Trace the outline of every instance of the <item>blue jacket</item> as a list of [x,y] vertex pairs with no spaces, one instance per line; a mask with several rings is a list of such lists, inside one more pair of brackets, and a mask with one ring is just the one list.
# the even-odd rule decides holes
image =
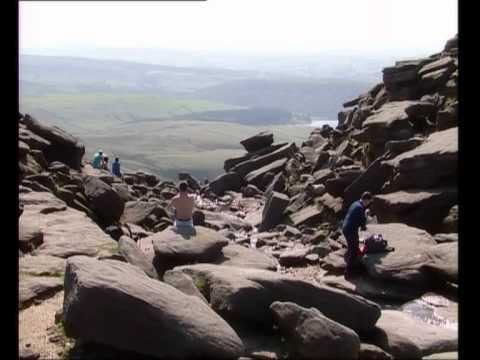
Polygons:
[[121,177],[120,164],[120,162],[114,161],[112,164],[112,174],[118,177]]
[[346,215],[344,220],[342,229],[344,233],[348,233],[350,234],[358,232],[359,227],[366,229],[366,223],[367,219],[365,213],[366,209],[360,201],[355,201],[350,207]]

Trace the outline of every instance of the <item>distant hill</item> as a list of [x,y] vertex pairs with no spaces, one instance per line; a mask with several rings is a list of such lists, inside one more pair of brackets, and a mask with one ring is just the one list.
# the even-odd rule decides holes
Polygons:
[[323,79],[264,72],[231,70],[219,68],[180,67],[146,64],[123,61],[51,56],[20,55],[20,90],[22,96],[30,96],[81,93],[80,94],[96,93],[117,94],[135,93],[181,99],[193,99],[210,100],[226,104],[250,108],[270,108],[330,118],[335,118],[338,109],[344,101],[368,90],[374,83],[370,81],[355,81],[337,78]]
[[338,110],[346,100],[353,98],[359,93],[366,92],[373,84],[364,82],[336,79],[314,80],[302,80],[296,79],[288,80],[277,80],[245,79],[226,83],[198,90],[194,97],[243,106],[266,107],[273,107],[300,113],[308,113],[314,115],[335,118]]

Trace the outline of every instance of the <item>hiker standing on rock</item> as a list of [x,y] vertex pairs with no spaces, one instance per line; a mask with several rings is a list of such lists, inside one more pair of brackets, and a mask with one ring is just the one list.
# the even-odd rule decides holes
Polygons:
[[358,235],[359,228],[366,231],[366,226],[367,216],[366,211],[372,201],[372,196],[370,192],[364,192],[362,195],[360,200],[353,203],[349,209],[344,220],[342,230],[347,242],[347,252],[345,258],[346,263],[345,278],[348,278],[355,274],[355,269],[356,271],[358,266],[359,240],[359,233]]
[[194,196],[188,194],[188,187],[187,182],[183,181],[179,183],[178,191],[179,189],[179,194],[174,197],[171,201],[170,205],[174,207],[175,213],[174,226],[178,228],[183,227],[189,227],[193,228],[194,226],[192,217],[193,213],[194,205],[195,201]]
[[100,149],[97,153],[96,152],[92,161],[92,167],[98,169],[99,169],[102,167],[103,157],[103,151],[101,150]]
[[115,157],[115,159],[113,163],[112,164],[112,174],[117,177],[121,177],[122,176],[121,174],[119,158],[117,157]]

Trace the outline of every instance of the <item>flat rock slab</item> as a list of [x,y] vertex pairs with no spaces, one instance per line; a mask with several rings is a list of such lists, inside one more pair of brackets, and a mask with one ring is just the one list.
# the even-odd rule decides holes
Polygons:
[[367,276],[361,276],[347,280],[343,276],[333,276],[329,275],[322,278],[321,283],[353,294],[357,294],[369,299],[374,299],[386,301],[409,301],[418,297],[422,294],[422,290],[417,289],[408,285],[403,285],[371,278]]
[[220,265],[259,269],[276,271],[279,262],[274,258],[257,250],[244,247],[245,246],[234,244],[230,244],[222,249],[222,257],[215,262],[216,264]]
[[154,261],[154,265],[158,273],[162,274],[166,269],[170,269],[179,265],[189,264],[199,262],[214,262],[221,257],[222,248],[228,245],[228,240],[222,235],[215,231],[201,226],[197,226],[193,230],[187,229],[179,229],[171,227],[150,237],[145,239],[145,241],[152,241],[155,254]]
[[304,208],[299,211],[289,215],[291,221],[293,226],[297,227],[303,224],[309,225],[312,224],[316,224],[320,221],[322,214],[322,209],[316,205],[312,205]]
[[[407,339],[419,348],[422,356],[443,352],[456,351],[458,348],[458,335],[457,331],[427,324],[410,316],[402,312],[393,310],[383,310],[380,318],[377,323],[377,327],[383,330],[388,335],[401,336],[402,338]],[[383,350],[389,352],[387,348]]]
[[431,276],[422,270],[422,266],[431,262],[431,258],[428,254],[436,244],[435,240],[426,231],[398,223],[392,223],[388,224],[368,224],[366,232],[360,232],[361,238],[365,238],[371,234],[382,234],[385,240],[387,240],[389,245],[395,248],[395,251],[391,252],[368,254],[364,256],[363,261],[366,266],[369,275],[375,278],[402,282],[421,287],[427,287],[431,285]]
[[314,307],[321,311],[324,315],[354,330],[368,330],[372,329],[377,320],[380,313],[378,305],[359,296],[355,296],[339,290],[324,286],[317,286],[312,283],[296,279],[270,271],[206,264],[197,264],[177,267],[173,271],[180,271],[205,284],[205,288],[208,293],[208,298],[213,309],[223,317],[235,323],[245,323],[251,326],[265,327],[270,329],[273,324],[269,308],[274,301],[289,301],[304,307]]
[[139,269],[129,264],[111,260],[100,261],[82,256],[68,259],[65,280],[64,325],[66,336],[81,339],[145,355],[163,358],[182,359],[195,357],[217,359],[236,358],[244,354],[244,348],[241,340],[232,328],[203,302],[195,297],[184,294],[171,286],[148,277]]
[[116,252],[117,244],[114,240],[100,229],[101,228],[82,212],[68,207],[66,210],[47,214],[41,214],[41,210],[54,204],[65,204],[51,193],[43,192],[33,192],[31,193],[21,193],[20,198],[24,206],[23,221],[39,228],[44,234],[44,241],[42,245],[34,251],[34,255],[50,255],[65,258],[75,255],[100,256],[104,254],[111,254]]
[[62,278],[58,277],[49,277],[31,276],[21,275],[19,281],[19,306],[21,309],[30,306],[34,301],[41,300],[54,296],[58,292],[63,290],[64,283]]
[[44,255],[39,255],[35,256],[25,255],[19,259],[19,272],[27,275],[36,276],[58,276],[64,273],[65,269],[66,261],[65,259],[54,256]]
[[262,180],[267,173],[271,172],[275,174],[281,171],[285,166],[288,160],[287,158],[283,158],[275,161],[267,165],[253,171],[247,174],[244,179],[248,183],[253,184],[257,186],[261,186]]

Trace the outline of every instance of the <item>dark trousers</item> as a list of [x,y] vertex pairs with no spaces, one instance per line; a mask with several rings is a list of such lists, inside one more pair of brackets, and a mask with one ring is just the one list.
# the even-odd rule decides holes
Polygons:
[[345,256],[346,268],[346,273],[350,272],[355,269],[358,265],[358,258],[359,240],[359,236],[357,231],[347,231],[343,230],[343,233],[346,239],[347,243],[347,252]]

